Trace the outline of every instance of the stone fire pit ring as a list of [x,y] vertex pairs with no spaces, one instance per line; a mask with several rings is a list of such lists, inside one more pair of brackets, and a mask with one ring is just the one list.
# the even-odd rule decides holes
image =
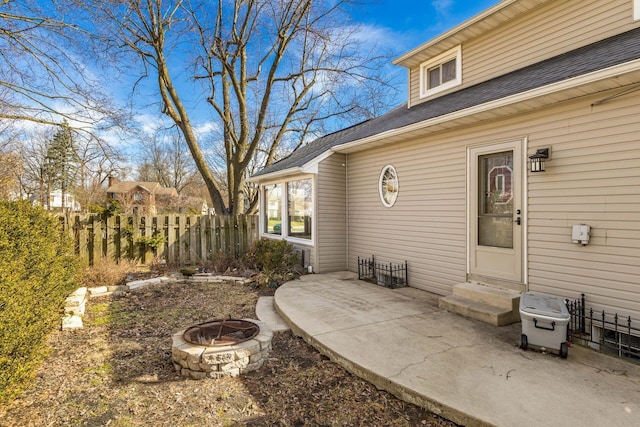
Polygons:
[[220,345],[207,345],[188,342],[185,338],[185,333],[198,325],[191,326],[172,335],[172,358],[175,369],[181,376],[192,379],[219,378],[228,376],[235,377],[250,371],[260,368],[270,353],[273,333],[266,323],[252,319],[241,319],[241,321],[257,325],[259,329],[258,333],[249,339],[235,343]]

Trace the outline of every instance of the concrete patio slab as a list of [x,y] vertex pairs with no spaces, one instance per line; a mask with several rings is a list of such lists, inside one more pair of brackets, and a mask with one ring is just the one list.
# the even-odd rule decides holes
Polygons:
[[286,283],[276,291],[274,302],[277,311],[294,332],[355,374],[407,401],[420,405],[463,425],[531,426],[553,425],[610,426],[640,426],[640,366],[581,347],[571,347],[566,361],[554,355],[520,350],[519,346],[521,330],[520,324],[497,327],[449,313],[438,308],[438,296],[412,288],[389,289],[360,281],[351,273],[336,273],[327,275],[307,275],[301,280]]

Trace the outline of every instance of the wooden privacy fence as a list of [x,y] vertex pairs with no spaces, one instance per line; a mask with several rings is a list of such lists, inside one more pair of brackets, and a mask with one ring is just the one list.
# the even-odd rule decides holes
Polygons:
[[210,215],[204,216],[181,214],[159,215],[154,216],[118,215],[107,217],[98,214],[88,215],[72,215],[60,218],[65,230],[74,237],[76,252],[89,266],[102,257],[117,261],[121,259],[134,259],[143,264],[156,259],[165,261],[169,265],[196,265],[205,263],[220,255],[239,257],[245,253],[250,245],[258,238],[258,217],[249,215],[235,217]]

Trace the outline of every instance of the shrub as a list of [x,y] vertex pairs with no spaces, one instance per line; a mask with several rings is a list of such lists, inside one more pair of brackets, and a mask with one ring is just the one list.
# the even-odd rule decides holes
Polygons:
[[277,286],[283,282],[295,278],[298,274],[296,268],[299,262],[298,257],[294,250],[293,246],[284,240],[277,240],[264,238],[259,240],[251,247],[246,256],[247,263],[253,265],[261,271],[265,278],[265,281],[271,286]]
[[0,361],[0,403],[16,396],[23,390],[46,355],[46,338],[54,328],[59,327],[63,312],[64,299],[77,287],[77,259],[73,252],[73,244],[68,236],[62,235],[60,223],[41,208],[33,207],[24,201],[16,202],[0,201],[0,287]]
[[122,212],[122,208],[117,200],[111,200],[107,206],[93,205],[89,205],[88,208],[91,213],[96,213],[108,217],[112,216],[116,213]]
[[81,281],[83,285],[88,287],[101,286],[115,286],[123,284],[128,275],[135,273],[137,268],[137,264],[135,260],[121,259],[118,263],[105,257],[101,257],[95,261],[93,266],[85,268],[82,274]]
[[226,253],[223,251],[218,251],[213,254],[212,259],[208,266],[215,272],[223,274],[228,274],[239,271],[241,272],[244,270],[245,266],[242,260],[233,255]]

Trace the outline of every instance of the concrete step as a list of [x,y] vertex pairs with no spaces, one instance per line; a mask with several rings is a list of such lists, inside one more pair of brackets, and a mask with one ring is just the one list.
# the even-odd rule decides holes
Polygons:
[[513,290],[500,288],[476,282],[466,282],[454,286],[452,295],[445,297],[439,299],[439,307],[448,311],[472,318],[497,326],[501,326],[520,321],[519,308],[520,293]]
[[477,301],[493,306],[505,309],[519,311],[520,292],[513,290],[501,288],[477,282],[467,282],[458,284],[453,287],[453,295],[459,297]]
[[274,306],[274,297],[263,296],[258,299],[256,307],[256,315],[260,321],[262,321],[266,323],[274,333],[284,332],[290,329],[286,323],[277,313]]

